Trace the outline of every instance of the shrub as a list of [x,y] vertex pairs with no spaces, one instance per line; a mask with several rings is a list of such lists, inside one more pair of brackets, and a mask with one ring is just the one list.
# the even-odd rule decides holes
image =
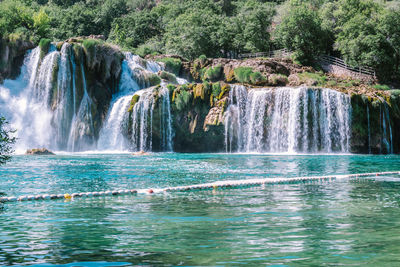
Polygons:
[[156,51],[155,52],[152,48],[145,44],[142,44],[144,45],[140,45],[136,50],[135,48],[135,54],[136,54],[143,58],[148,55],[155,53]]
[[266,81],[266,78],[259,72],[254,72],[250,74],[250,80],[252,84],[258,84],[262,83]]
[[170,95],[172,95],[173,92],[176,88],[176,86],[172,84],[168,84],[167,87],[168,90]]
[[387,85],[386,85],[377,84],[373,86],[374,89],[379,90],[390,90],[391,88]]
[[250,67],[239,67],[234,70],[235,79],[241,83],[249,83],[250,81],[250,76],[253,72],[252,68]]
[[177,83],[177,80],[175,75],[166,71],[162,71],[160,74],[160,78],[168,81],[169,82],[173,83]]
[[51,44],[51,40],[50,39],[42,38],[39,43],[40,51],[40,57],[42,58],[47,54]]
[[161,80],[159,76],[153,73],[146,73],[144,77],[145,79],[146,85],[148,86],[152,86],[159,85],[161,82]]
[[188,104],[191,98],[191,93],[188,91],[184,90],[180,90],[179,94],[175,93],[175,97],[174,102],[177,110],[180,111],[184,110],[185,108]]
[[167,58],[167,57],[165,58],[157,59],[157,61],[165,63],[165,69],[170,72],[174,73],[175,75],[179,75],[181,69],[182,63],[180,59],[176,58]]
[[287,76],[280,74],[273,74],[269,76],[269,78],[268,82],[272,85],[286,85],[288,83],[288,79]]
[[210,67],[206,69],[204,73],[203,80],[217,81],[221,76],[222,70],[222,66],[220,65],[218,65],[214,67]]
[[218,97],[220,95],[221,91],[221,86],[219,82],[212,84],[212,94],[214,97]]

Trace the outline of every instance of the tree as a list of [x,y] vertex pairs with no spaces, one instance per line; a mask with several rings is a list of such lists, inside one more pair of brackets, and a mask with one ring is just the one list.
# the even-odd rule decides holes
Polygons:
[[399,71],[400,65],[400,10],[389,9],[385,12],[380,22],[379,27],[379,33],[382,34],[384,40],[387,45],[388,49],[387,57],[394,61],[392,72],[398,75],[400,74],[400,69]]
[[235,46],[235,50],[240,52],[243,51],[255,52],[264,51],[268,51],[270,47],[270,36],[269,29],[272,19],[275,14],[275,10],[274,6],[268,3],[262,4],[255,0],[251,0],[244,3],[238,11],[238,13],[233,20],[233,24],[236,32],[233,39]]
[[6,121],[4,117],[0,117],[0,165],[4,164],[11,158],[10,154],[13,152],[12,145],[16,142],[16,138],[11,136],[10,134],[14,132],[8,128],[8,122]]
[[274,34],[277,43],[286,48],[293,51],[296,58],[303,64],[310,64],[314,62],[315,57],[326,50],[327,46],[326,37],[327,39],[326,33],[321,26],[322,22],[317,12],[312,9],[307,3],[293,6],[287,14],[283,18],[282,22],[277,27]]
[[191,9],[180,15],[174,20],[170,22],[167,26],[165,35],[164,35],[167,53],[175,53],[191,59],[195,58],[203,54],[211,57],[220,54],[220,51],[218,43],[218,30],[221,25],[221,18],[210,9],[201,10],[197,9]]

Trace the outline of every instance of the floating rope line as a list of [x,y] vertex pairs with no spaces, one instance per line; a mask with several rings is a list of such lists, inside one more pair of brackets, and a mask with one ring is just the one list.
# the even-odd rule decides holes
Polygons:
[[258,186],[266,184],[279,184],[301,182],[334,180],[343,179],[363,177],[374,176],[393,175],[395,174],[400,175],[400,171],[394,171],[390,172],[363,173],[343,175],[321,176],[299,177],[265,178],[261,179],[231,180],[193,185],[173,187],[158,189],[121,190],[115,191],[106,191],[98,192],[55,194],[32,195],[16,197],[1,197],[0,202],[32,201],[37,200],[46,200],[63,199],[70,200],[76,198],[87,198],[105,196],[128,195],[145,194],[149,194],[167,192],[180,192],[196,190],[214,190],[220,188],[228,188],[249,187]]

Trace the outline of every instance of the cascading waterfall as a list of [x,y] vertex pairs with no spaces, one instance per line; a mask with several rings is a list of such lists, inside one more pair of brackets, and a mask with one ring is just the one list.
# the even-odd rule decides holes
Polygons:
[[[237,151],[246,152],[349,152],[350,134],[351,110],[350,97],[334,90],[326,89],[296,88],[279,88],[277,89],[251,89],[248,93],[244,112],[230,112],[237,109],[237,101],[232,92],[229,97],[229,104],[225,124],[225,142],[228,150],[234,146],[231,142],[236,141]],[[234,140],[232,136],[239,136]],[[233,93],[238,89],[233,88]]]
[[[50,125],[52,113],[49,109],[45,108],[47,103],[45,97],[41,97],[46,94],[39,92],[39,86],[48,88],[46,81],[48,80],[46,76],[42,74],[44,70],[50,67],[51,63],[50,57],[54,55],[47,55],[44,59],[45,64],[40,64],[40,48],[36,48],[27,53],[22,67],[20,76],[15,80],[5,80],[3,85],[0,85],[0,114],[6,117],[10,124],[11,128],[17,129],[16,136],[18,140],[15,148],[18,153],[24,153],[27,147],[38,147],[43,146],[50,147],[54,144],[54,140]],[[41,80],[40,84],[37,80]],[[57,59],[53,58],[54,62]]]
[[[228,103],[228,107],[225,113],[225,142],[226,152],[231,152],[243,147],[243,127],[245,123],[245,115],[247,96],[247,90],[244,86],[240,85],[232,85],[229,94]],[[234,147],[235,143],[238,146]]]
[[[381,98],[379,98],[382,104],[380,107],[380,115],[381,129],[381,133],[382,139],[381,137],[381,142],[385,147],[385,153],[393,153],[393,146],[392,127],[391,127],[389,111],[387,103]],[[381,144],[380,153],[383,153],[383,148]],[[383,105],[383,110],[382,108]]]
[[140,98],[133,108],[132,113],[132,135],[131,139],[132,143],[132,149],[135,151],[152,151],[152,132],[153,110],[154,100],[153,93],[153,89],[145,89],[135,93],[140,96]]
[[161,117],[160,123],[161,135],[161,149],[164,151],[171,151],[173,150],[172,143],[172,120],[170,104],[170,99],[169,92],[168,88],[164,85],[162,85],[160,89],[159,95],[160,95],[162,103],[161,104],[161,113],[163,114]]
[[[71,44],[65,42],[60,51],[56,51],[55,45],[51,45],[47,54],[41,60],[39,47],[29,52],[25,58],[20,77],[15,81],[6,80],[2,88],[3,100],[7,103],[1,111],[6,114],[13,127],[18,130],[18,139],[17,150],[22,152],[28,148],[45,147],[54,150],[62,150],[75,151],[89,149],[94,140],[93,134],[94,130],[92,115],[92,100],[87,90],[85,74],[83,63],[76,66],[74,55]],[[81,83],[76,80],[77,75],[81,77]],[[12,105],[18,103],[18,107]],[[18,89],[14,88],[13,82]]]
[[367,116],[368,132],[368,153],[371,154],[371,138],[370,123],[370,115],[368,102],[366,106],[367,110]]
[[[149,89],[139,90],[147,85],[144,78],[147,72],[157,73],[158,71],[162,70],[162,66],[154,61],[144,61],[141,57],[126,52],[124,61],[122,65],[122,71],[118,94],[114,96],[110,110],[104,125],[100,132],[100,137],[98,143],[98,149],[103,150],[126,150],[130,148],[135,151],[148,151],[152,150],[152,135],[153,113],[154,103],[153,90]],[[160,148],[164,151],[172,151],[172,131],[169,92],[164,83],[159,89],[158,93],[161,101],[161,109],[162,115],[160,119],[161,141]],[[131,114],[131,119],[127,111],[134,95],[138,95],[140,98],[133,108]],[[129,119],[133,123],[129,127]],[[125,137],[130,135],[130,139]]]

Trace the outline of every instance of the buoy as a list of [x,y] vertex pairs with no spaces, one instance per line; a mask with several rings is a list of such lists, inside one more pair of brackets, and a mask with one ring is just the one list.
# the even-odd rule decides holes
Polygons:
[[147,193],[151,194],[154,193],[153,189],[149,189],[148,188]]
[[65,195],[64,193],[64,198],[68,200],[71,199],[71,195],[67,193]]

